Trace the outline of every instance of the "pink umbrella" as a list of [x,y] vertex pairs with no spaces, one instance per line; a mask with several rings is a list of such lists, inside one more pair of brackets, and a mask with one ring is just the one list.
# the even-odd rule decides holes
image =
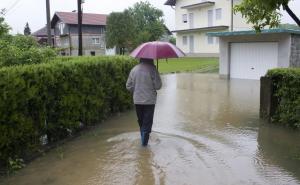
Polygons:
[[185,56],[184,52],[183,52],[178,48],[172,44],[168,42],[154,41],[155,42],[150,42],[144,43],[137,47],[130,55],[131,56],[137,58],[141,58],[154,59],[158,60],[159,59],[176,58]]

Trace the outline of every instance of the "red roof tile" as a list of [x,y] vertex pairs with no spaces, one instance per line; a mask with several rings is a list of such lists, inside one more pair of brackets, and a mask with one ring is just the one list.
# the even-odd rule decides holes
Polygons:
[[[83,25],[106,25],[106,21],[107,15],[103,14],[84,13],[83,13],[83,17],[82,22]],[[78,24],[78,13],[76,12],[57,12],[55,13],[59,18],[60,20],[67,24]]]

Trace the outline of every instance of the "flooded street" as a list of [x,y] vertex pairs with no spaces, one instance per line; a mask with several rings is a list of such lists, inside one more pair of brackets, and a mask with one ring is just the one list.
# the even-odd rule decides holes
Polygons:
[[14,176],[0,180],[0,185],[120,185],[239,185],[300,185],[300,132],[285,128],[268,124],[259,119],[259,81],[241,80],[220,80],[216,74],[203,74],[191,73],[189,74],[172,74],[163,76],[163,89],[159,91],[154,120],[153,131],[147,148],[141,147],[137,119],[134,111],[125,112],[106,121],[93,130],[53,150],[34,161]]

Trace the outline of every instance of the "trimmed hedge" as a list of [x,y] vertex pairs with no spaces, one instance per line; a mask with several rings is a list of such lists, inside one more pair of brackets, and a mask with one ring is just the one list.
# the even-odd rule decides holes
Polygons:
[[276,122],[282,124],[288,125],[294,127],[300,128],[300,68],[284,68],[282,69],[275,69],[269,70],[266,76],[271,78],[275,90],[274,95],[277,97],[279,104],[276,111],[274,116],[272,116],[272,122]]
[[39,149],[41,145],[41,138],[46,135],[49,144],[60,140],[78,131],[84,127],[100,122],[112,113],[130,108],[132,104],[131,96],[126,90],[125,85],[128,75],[131,69],[136,63],[134,59],[127,57],[93,57],[59,58],[50,63],[0,68],[0,75],[0,165],[8,165],[8,161],[20,158],[31,154]]

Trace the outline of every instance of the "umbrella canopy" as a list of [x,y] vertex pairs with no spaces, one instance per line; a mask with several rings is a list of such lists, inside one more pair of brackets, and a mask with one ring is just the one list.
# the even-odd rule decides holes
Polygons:
[[137,58],[157,59],[172,58],[176,58],[185,56],[184,52],[183,52],[178,48],[172,44],[168,42],[154,41],[155,42],[150,42],[144,43],[137,47],[130,55],[131,56]]

